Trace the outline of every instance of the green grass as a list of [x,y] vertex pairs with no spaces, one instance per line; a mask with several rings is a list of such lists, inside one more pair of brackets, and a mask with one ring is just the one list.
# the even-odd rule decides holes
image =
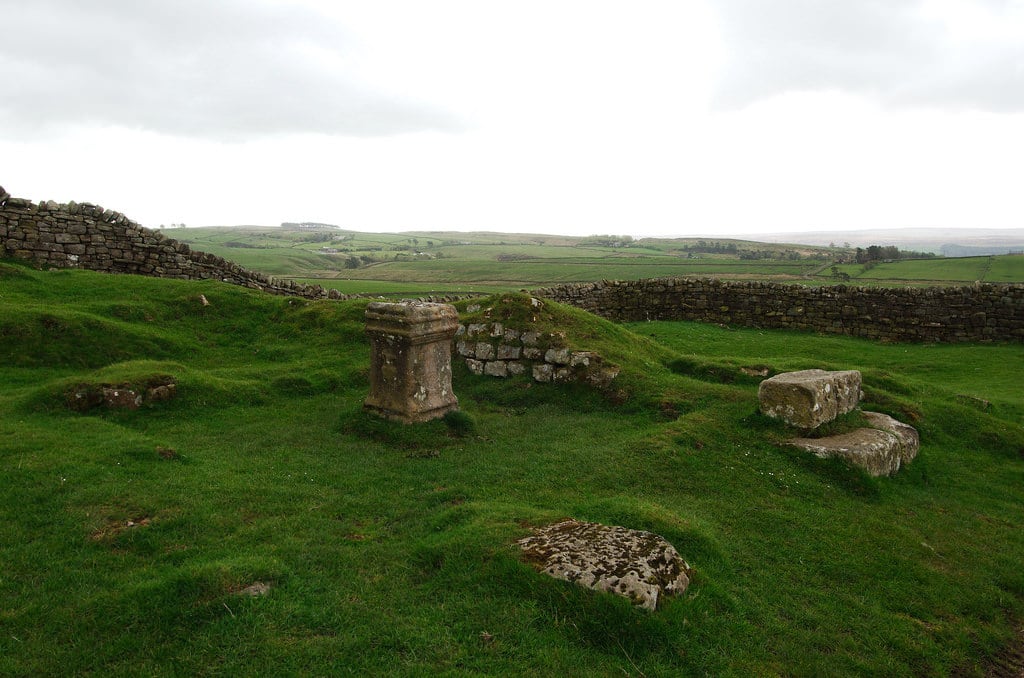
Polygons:
[[1024,283],[1024,256],[1016,255],[908,260],[880,263],[868,269],[859,264],[840,265],[837,269],[850,275],[855,283],[873,285],[928,284],[971,284],[975,282],[1002,283]]
[[[305,302],[223,285],[66,271],[44,272],[0,262],[0,462],[4,471],[0,505],[0,670],[2,675],[684,675],[980,675],[1024,615],[1024,427],[1024,400],[1019,389],[1020,345],[880,345],[850,338],[672,323],[615,324],[548,302],[537,322],[566,333],[565,342],[598,351],[623,370],[615,393],[474,376],[456,364],[454,383],[464,416],[409,428],[364,416],[369,350],[361,328],[365,302]],[[818,367],[863,369],[868,403],[918,426],[923,440],[920,456],[894,479],[871,479],[840,464],[819,462],[775,445],[786,429],[756,414],[756,382],[739,367]],[[567,516],[653,530],[675,545],[697,572],[689,592],[652,614],[630,608],[626,601],[541,577],[518,559],[513,542],[532,526]],[[179,397],[128,412],[67,410],[63,398],[69,384],[140,383],[156,374],[177,378]],[[483,303],[497,317],[522,315],[520,297],[508,294]],[[272,587],[263,597],[241,593],[256,581]]]

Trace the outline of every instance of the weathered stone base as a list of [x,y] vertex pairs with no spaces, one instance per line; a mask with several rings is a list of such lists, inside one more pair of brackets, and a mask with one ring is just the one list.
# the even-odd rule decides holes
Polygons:
[[917,431],[912,427],[881,413],[864,412],[865,417],[873,428],[862,428],[851,432],[818,439],[799,438],[789,441],[790,445],[812,453],[821,458],[839,457],[877,477],[893,475],[903,466],[915,458],[919,449],[919,439]]
[[364,403],[364,408],[385,418],[406,423],[424,422],[437,418],[458,407],[458,400],[452,391],[451,381],[450,344],[458,323],[457,311],[452,305],[407,301],[402,303],[371,302],[366,309],[366,333],[371,343],[370,377],[370,392]]
[[651,610],[656,609],[660,595],[680,594],[688,588],[692,571],[672,545],[654,533],[569,519],[537,530],[534,535],[518,541],[526,558],[546,574],[593,589],[613,593],[630,599],[634,605]]
[[841,415],[853,411],[859,403],[861,392],[861,373],[855,370],[841,371],[828,371],[813,369],[780,374],[761,382],[758,391],[761,412],[770,417],[780,419],[793,426],[805,429],[812,429]]
[[442,417],[449,412],[459,409],[457,400],[435,408],[427,410],[418,410],[414,412],[402,411],[375,405],[364,401],[363,410],[385,419],[408,424],[428,422]]

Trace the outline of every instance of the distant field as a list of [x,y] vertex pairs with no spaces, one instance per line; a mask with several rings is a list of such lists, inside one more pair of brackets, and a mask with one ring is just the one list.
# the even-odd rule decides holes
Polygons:
[[1019,283],[1024,281],[1024,255],[1009,255],[1005,256],[990,257],[991,265],[984,279],[987,282]]
[[458,295],[470,293],[493,293],[511,290],[513,286],[470,284],[439,284],[432,282],[404,282],[334,278],[330,279],[316,278],[294,278],[298,282],[310,285],[318,284],[327,289],[336,289],[345,294],[371,294],[385,296],[403,296]]
[[[822,285],[841,282],[832,275],[832,263],[854,254],[848,249],[728,240],[686,239],[651,239],[615,242],[611,237],[580,238],[532,234],[419,232],[385,234],[326,229],[305,230],[247,226],[166,229],[164,234],[253,270],[353,293],[391,295],[414,294],[446,294],[540,287],[553,284],[614,279],[628,280],[657,277],[710,277],[729,280],[760,280]],[[878,264],[867,270],[860,264],[835,264],[839,272],[847,274],[851,283],[872,286],[966,285],[975,282],[1024,282],[1024,256],[983,256],[979,257],[906,260]]]
[[346,272],[345,277],[392,281],[482,282],[515,286],[536,286],[554,283],[589,281],[605,279],[634,279],[669,276],[755,277],[761,278],[794,277],[809,270],[808,266],[786,262],[751,262],[720,260],[685,260],[669,261],[667,256],[655,259],[626,260],[615,258],[564,261],[538,260],[507,262],[447,259],[416,262],[388,262]]
[[859,264],[838,265],[839,270],[851,276],[851,281],[858,284],[875,285],[971,284],[975,282],[1006,283],[1024,283],[1024,256],[1016,255],[906,260],[878,264],[868,270]]

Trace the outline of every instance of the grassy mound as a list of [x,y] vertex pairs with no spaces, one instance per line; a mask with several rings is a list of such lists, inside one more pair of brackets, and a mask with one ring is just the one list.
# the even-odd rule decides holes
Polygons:
[[[570,347],[597,352],[619,368],[625,401],[584,386],[499,379],[454,371],[462,413],[422,426],[402,426],[363,414],[370,349],[362,331],[365,302],[310,302],[270,296],[213,282],[181,282],[73,271],[41,272],[5,262],[0,270],[0,317],[6,332],[0,369],[0,460],[6,476],[0,498],[0,675],[366,674],[926,675],[983,672],[1024,614],[1024,426],[1024,405],[1014,369],[1024,355],[1022,346],[895,346],[850,339],[675,323],[614,324],[547,301],[536,321]],[[923,447],[917,459],[893,479],[870,479],[834,460],[823,462],[774,445],[784,432],[756,412],[756,381],[744,368],[780,371],[810,367],[863,369],[869,404],[919,427]],[[512,543],[534,526],[568,516],[656,532],[667,538],[696,570],[691,589],[653,614],[632,609],[626,601],[542,577],[521,561]],[[167,376],[177,383],[177,397],[133,410],[72,411],[62,400],[73,384],[145,384]],[[501,295],[464,318],[508,322],[535,307],[518,295]]]

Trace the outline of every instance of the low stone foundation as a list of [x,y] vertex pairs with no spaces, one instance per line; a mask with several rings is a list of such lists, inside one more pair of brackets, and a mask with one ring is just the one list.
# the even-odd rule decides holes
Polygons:
[[459,324],[453,352],[464,361],[471,373],[503,378],[527,374],[536,382],[547,383],[551,382],[562,383],[577,381],[600,387],[607,387],[619,373],[619,368],[605,364],[601,356],[592,351],[576,351],[558,345],[562,337],[530,330],[507,327],[500,322]]

